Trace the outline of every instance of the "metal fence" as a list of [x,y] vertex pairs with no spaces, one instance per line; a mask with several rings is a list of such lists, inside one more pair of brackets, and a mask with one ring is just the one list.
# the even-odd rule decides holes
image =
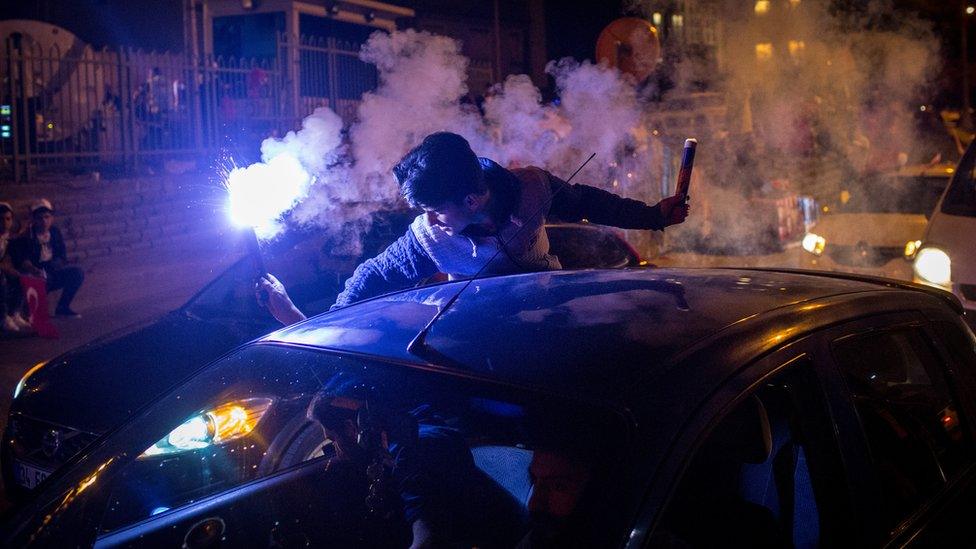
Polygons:
[[231,147],[256,149],[261,139],[293,129],[317,106],[330,106],[350,122],[362,94],[376,86],[376,68],[358,59],[360,45],[328,39],[302,38],[291,43],[279,36],[278,57],[263,59],[241,59],[210,57],[194,60],[179,54],[146,52],[133,49],[94,49],[80,44],[64,51],[55,46],[46,49],[15,36],[6,40],[0,66],[0,177],[26,180],[45,170],[137,169],[140,164],[217,155]]

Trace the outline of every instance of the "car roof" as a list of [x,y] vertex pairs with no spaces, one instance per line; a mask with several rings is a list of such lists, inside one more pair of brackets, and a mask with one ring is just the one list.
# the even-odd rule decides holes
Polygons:
[[[627,269],[619,270],[557,271],[485,278],[475,281],[429,329],[421,352],[408,352],[408,346],[462,285],[463,281],[407,290],[355,304],[270,334],[261,340],[377,357],[389,361],[446,368],[524,386],[543,387],[563,393],[618,394],[625,379],[632,379],[636,363],[649,370],[671,362],[688,349],[726,329],[777,310],[832,296],[899,289],[897,285],[883,285],[874,280],[778,271],[715,269]],[[829,317],[820,311],[817,318]]]

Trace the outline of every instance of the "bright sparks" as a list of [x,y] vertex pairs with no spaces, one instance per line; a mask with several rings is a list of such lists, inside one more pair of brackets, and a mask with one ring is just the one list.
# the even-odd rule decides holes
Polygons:
[[236,224],[243,227],[251,227],[260,238],[270,238],[279,231],[281,224],[280,217],[307,195],[312,178],[295,157],[289,154],[279,154],[266,163],[256,163],[244,168],[236,168],[227,176],[226,185],[230,196],[229,207],[230,218]]

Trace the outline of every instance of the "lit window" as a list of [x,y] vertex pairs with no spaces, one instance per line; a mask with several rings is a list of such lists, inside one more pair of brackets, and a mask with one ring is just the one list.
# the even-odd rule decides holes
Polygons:
[[770,0],[757,0],[755,4],[755,13],[758,15],[763,15],[769,12],[770,8]]
[[796,57],[802,54],[805,48],[805,44],[804,41],[790,40],[788,43],[789,52],[792,57]]
[[757,43],[755,47],[756,56],[758,60],[763,61],[771,59],[773,52],[773,47],[772,43],[766,42],[768,43]]
[[662,23],[663,19],[662,14],[658,12],[654,12],[652,16],[652,21],[655,26],[660,27]]
[[677,14],[673,15],[672,16],[672,27],[677,28],[675,29],[683,27],[683,15]]

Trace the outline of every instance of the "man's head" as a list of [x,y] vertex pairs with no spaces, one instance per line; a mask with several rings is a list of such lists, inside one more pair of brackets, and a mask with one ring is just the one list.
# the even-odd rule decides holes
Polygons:
[[393,170],[403,195],[412,206],[424,209],[431,224],[441,226],[449,234],[459,233],[469,225],[485,221],[487,217],[485,210],[488,198],[487,188],[480,162],[467,141],[459,135],[447,132],[438,132],[428,136],[402,158]]
[[50,201],[42,198],[31,204],[31,215],[34,227],[39,230],[48,232],[53,224],[54,215],[54,211]]
[[362,404],[357,400],[334,395],[326,390],[315,395],[307,408],[307,418],[320,424],[326,439],[330,440],[335,446],[337,457],[346,460],[359,458],[363,452],[358,443],[357,413]]
[[532,486],[527,505],[528,509],[534,520],[560,521],[569,517],[575,509],[591,476],[590,467],[564,452],[545,450],[539,450],[534,453],[529,469]]

